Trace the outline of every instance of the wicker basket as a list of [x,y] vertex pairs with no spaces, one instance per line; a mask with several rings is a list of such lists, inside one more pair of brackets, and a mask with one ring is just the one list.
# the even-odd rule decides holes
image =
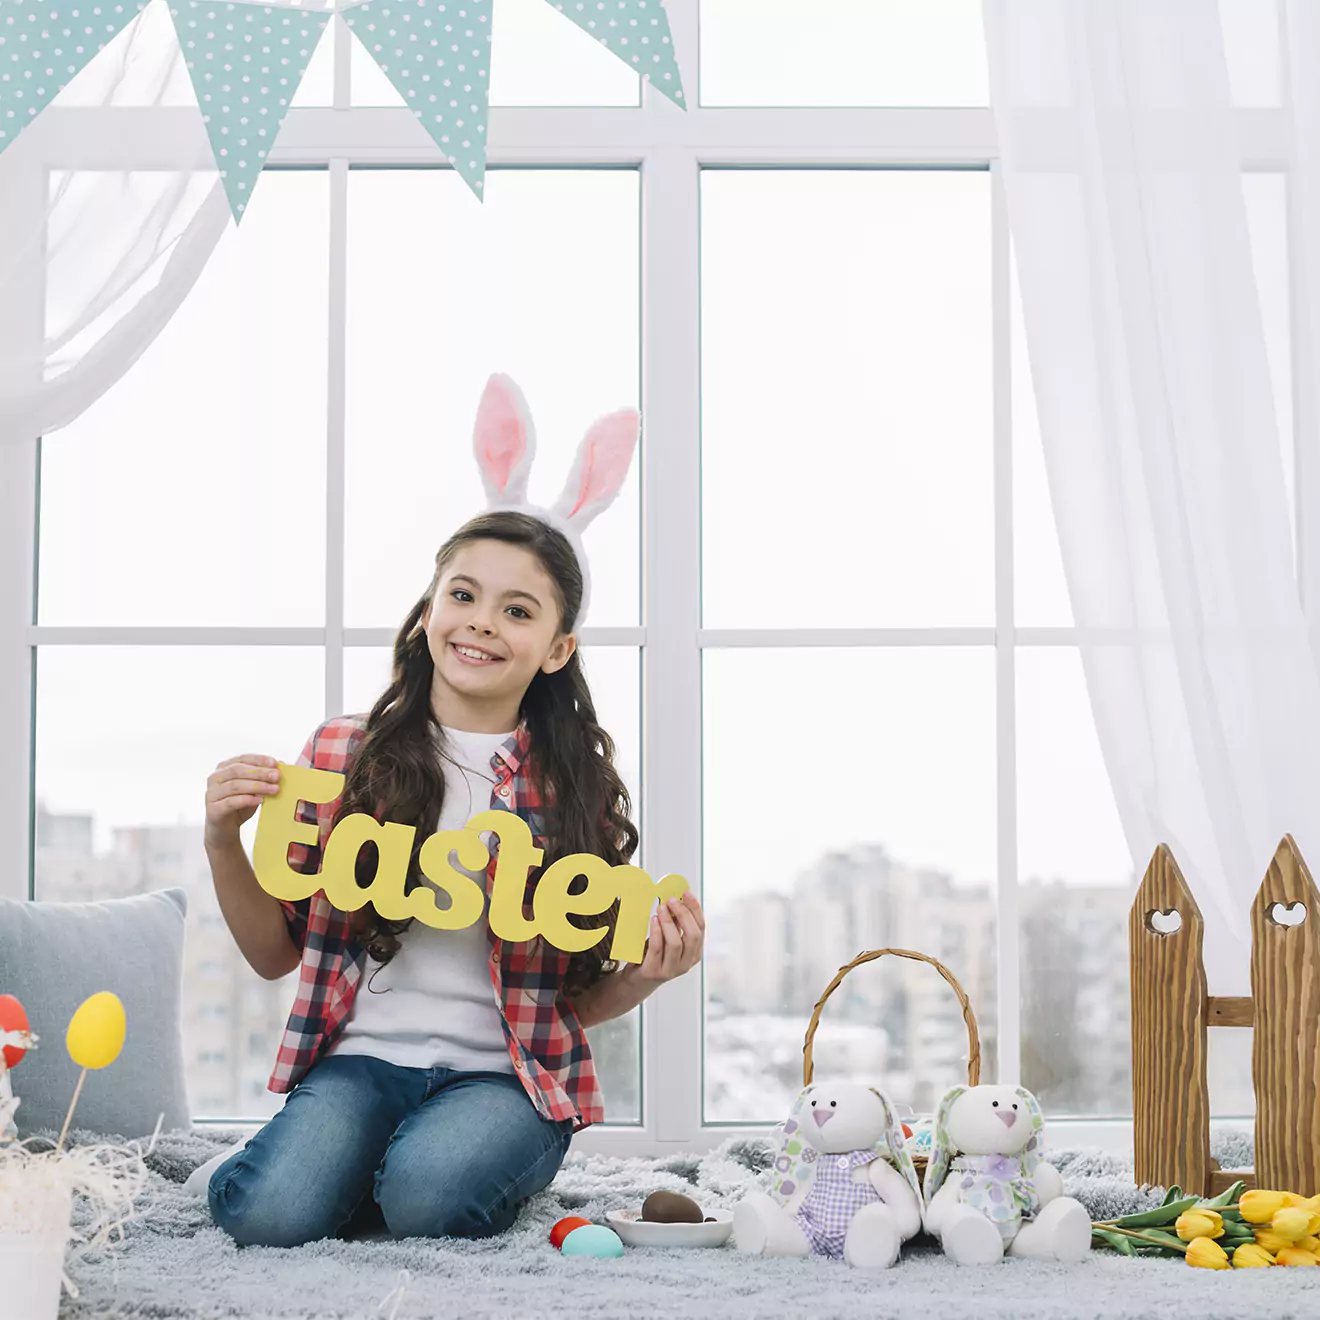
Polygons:
[[[811,1085],[814,1074],[813,1043],[824,1005],[849,973],[859,966],[888,955],[926,963],[934,967],[951,987],[960,1003],[968,1033],[969,1054],[967,1071],[969,1087],[979,1083],[981,1061],[980,1040],[976,1017],[968,997],[961,985],[949,969],[937,959],[913,950],[887,948],[862,953],[839,970],[816,1004],[806,1033],[803,1051],[803,1087]],[[919,1177],[923,1177],[927,1160],[925,1155],[915,1155],[914,1161]]]

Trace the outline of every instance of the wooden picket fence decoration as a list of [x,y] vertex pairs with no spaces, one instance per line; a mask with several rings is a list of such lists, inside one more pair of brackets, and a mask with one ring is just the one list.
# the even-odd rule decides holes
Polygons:
[[[1202,957],[1203,917],[1168,847],[1157,848],[1139,888],[1129,916],[1135,1177],[1139,1184],[1178,1185],[1187,1191],[1214,1195],[1242,1176],[1252,1186],[1320,1195],[1320,893],[1290,834],[1281,841],[1251,908],[1251,997],[1209,996]],[[1209,1099],[1207,1077],[1207,1029],[1211,1027],[1253,1027],[1253,1082],[1256,1100],[1254,1171],[1220,1170],[1209,1154]],[[1172,925],[1175,910],[1181,922],[1176,929],[1160,929]]]

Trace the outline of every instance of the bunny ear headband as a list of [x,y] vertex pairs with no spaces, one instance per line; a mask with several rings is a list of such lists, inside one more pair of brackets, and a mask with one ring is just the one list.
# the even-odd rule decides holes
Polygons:
[[576,620],[568,621],[567,627],[578,627],[587,612],[590,596],[590,574],[581,536],[586,527],[615,499],[627,476],[640,432],[640,415],[634,408],[612,412],[593,423],[583,438],[562,494],[549,509],[527,503],[527,484],[535,453],[535,433],[528,406],[517,384],[510,377],[496,373],[489,378],[481,399],[474,428],[474,450],[490,509],[520,512],[539,519],[562,533],[572,545],[583,575],[583,601]]

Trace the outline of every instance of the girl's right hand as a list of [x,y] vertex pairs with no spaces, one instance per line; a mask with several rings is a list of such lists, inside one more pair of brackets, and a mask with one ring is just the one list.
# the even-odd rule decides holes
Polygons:
[[206,793],[205,836],[207,844],[225,844],[239,841],[239,828],[254,814],[265,798],[278,791],[280,775],[275,758],[254,754],[244,754],[221,762],[208,778]]

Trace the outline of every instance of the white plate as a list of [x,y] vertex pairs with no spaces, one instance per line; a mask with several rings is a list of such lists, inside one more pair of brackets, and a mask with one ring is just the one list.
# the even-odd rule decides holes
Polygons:
[[627,1246],[668,1248],[689,1247],[720,1247],[727,1241],[732,1231],[732,1211],[716,1210],[710,1213],[715,1222],[705,1223],[663,1223],[643,1222],[640,1218],[641,1210],[611,1211],[605,1216],[609,1225]]

